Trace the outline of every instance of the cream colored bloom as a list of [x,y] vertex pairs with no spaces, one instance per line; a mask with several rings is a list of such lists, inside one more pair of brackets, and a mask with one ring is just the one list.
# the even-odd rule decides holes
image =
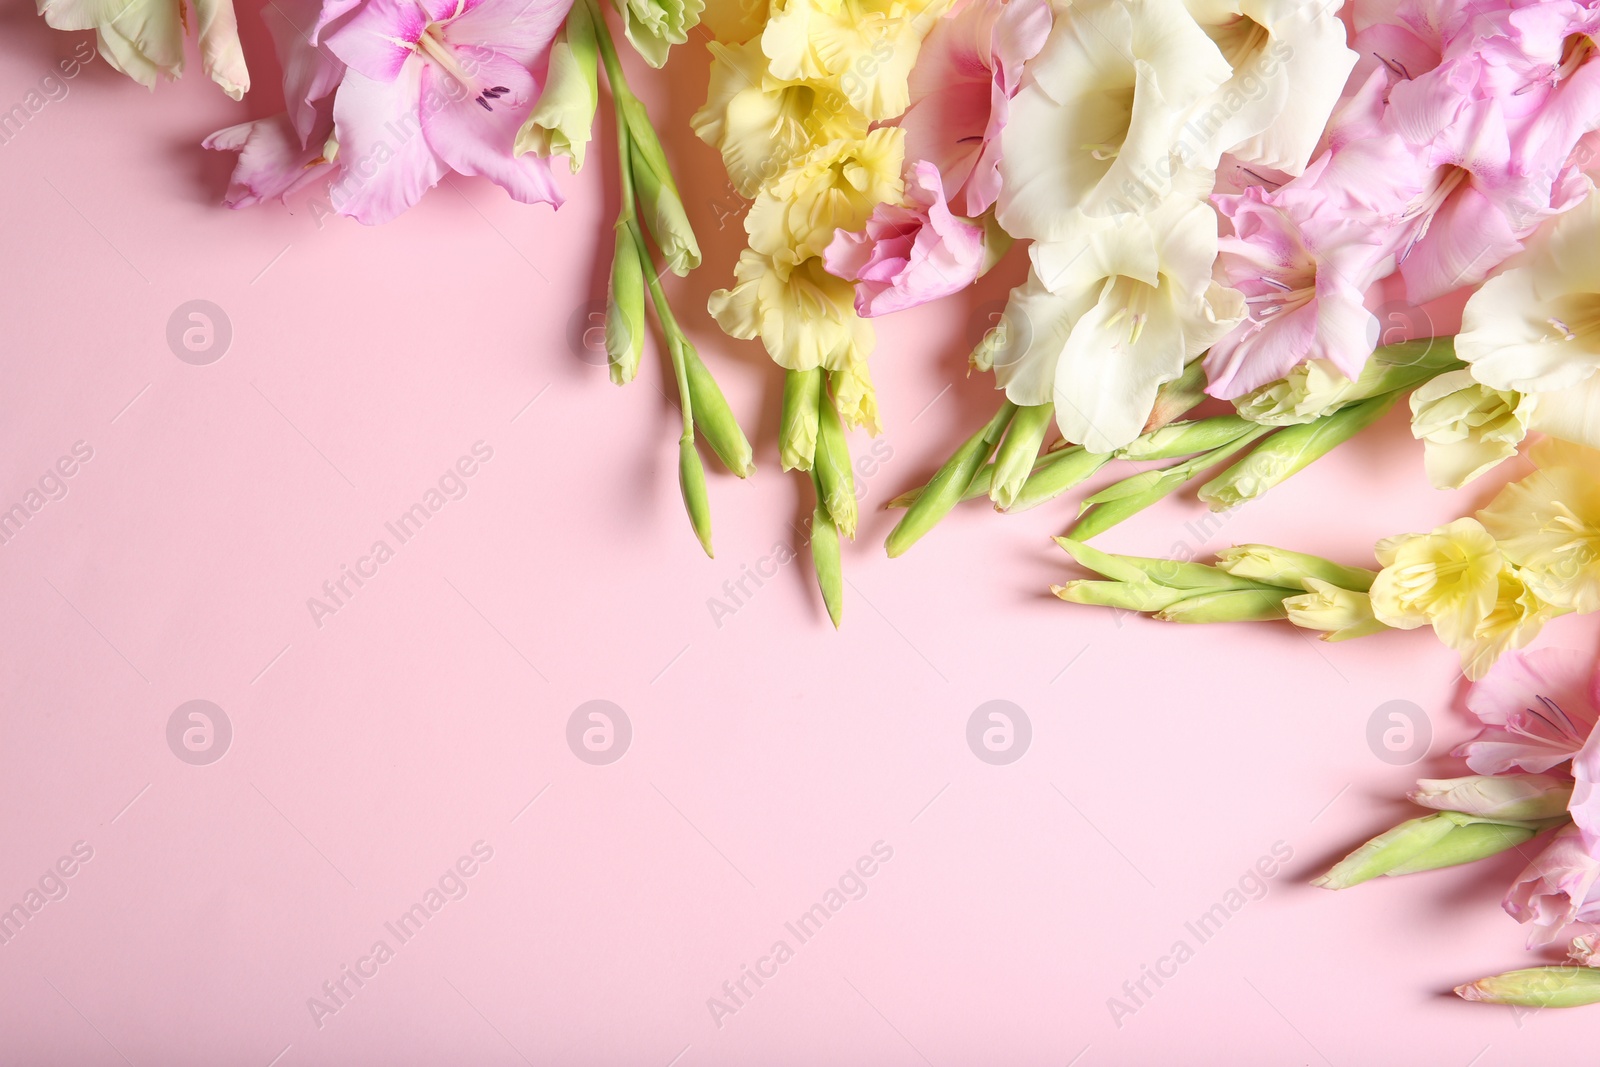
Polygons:
[[1484,677],[1502,653],[1508,650],[1526,647],[1537,635],[1547,621],[1561,612],[1537,596],[1526,583],[1520,570],[1509,564],[1502,567],[1498,579],[1496,598],[1492,608],[1467,641],[1455,646],[1462,655],[1462,669],[1468,678],[1474,680]]
[[705,0],[613,0],[623,18],[625,35],[646,62],[657,68],[664,66],[671,46],[687,41],[688,31],[698,24]]
[[1242,296],[1213,282],[1210,274],[1217,243],[1215,216],[1203,200],[1173,196],[1149,215],[1082,219],[1072,241],[1035,244],[1030,250],[1034,270],[1025,284],[1012,292],[1002,331],[997,331],[979,359],[993,367],[997,382],[1018,406],[1054,403],[1057,422],[1065,437],[1093,452],[1109,452],[1128,444],[1141,434],[1161,384],[1181,376],[1184,367],[1244,316]]
[[867,136],[868,121],[838,90],[801,81],[786,81],[773,75],[758,39],[739,45],[709,44],[712,60],[707,100],[690,121],[697,136],[721,152],[729,176],[740,195],[751,198],[816,147],[838,140],[853,141]]
[[1226,60],[1179,0],[1084,0],[1059,9],[1045,47],[1028,65],[1028,76],[1014,99],[1002,139],[1002,184],[996,216],[1008,234],[1042,241],[1070,239],[1078,226],[1077,214],[1101,216],[1147,211],[1172,192],[1176,175],[1190,169],[1180,146],[1182,129],[1196,105],[1222,86],[1233,73]]
[[[184,64],[184,38],[188,23],[184,0],[37,0],[38,11],[52,27],[65,30],[95,29],[100,53],[112,67],[151,89],[161,75],[173,80],[181,76]],[[250,81],[239,40],[237,21],[231,0],[195,0],[194,6],[203,70],[236,101],[249,89]]]
[[822,254],[838,229],[861,230],[877,204],[901,199],[904,133],[896,128],[880,128],[859,139],[834,141],[812,150],[757,195],[745,221],[751,249],[784,264],[794,265]]
[[1320,579],[1307,577],[1303,581],[1309,592],[1284,599],[1283,605],[1289,621],[1302,628],[1321,631],[1323,640],[1339,641],[1377,633],[1388,627],[1374,615],[1370,596],[1365,592],[1350,590]]
[[1538,398],[1507,390],[1494,389],[1477,382],[1468,369],[1449,372],[1422,384],[1410,396],[1413,436],[1425,442],[1425,466],[1433,486],[1443,489],[1458,489],[1517,453],[1536,408]]
[[1213,168],[1223,153],[1230,153],[1240,160],[1298,175],[1305,169],[1358,56],[1346,46],[1345,26],[1338,16],[1339,3],[1310,3],[1305,0],[1185,0],[1186,7],[1232,68],[1231,77],[1197,105],[1194,116],[1185,127],[1185,138],[1195,136],[1195,162]]
[[826,85],[837,90],[872,122],[897,117],[909,106],[908,79],[924,37],[947,5],[947,0],[776,0],[761,36],[761,49],[770,60],[772,74],[780,79]]
[[1382,568],[1370,592],[1375,617],[1390,627],[1409,629],[1429,624],[1446,644],[1458,649],[1469,646],[1478,628],[1496,607],[1501,591],[1502,554],[1493,537],[1475,518],[1462,518],[1426,534],[1405,534],[1379,541],[1375,551]]
[[587,6],[580,2],[572,9],[562,30],[552,45],[545,84],[535,107],[518,132],[514,145],[515,155],[531,152],[545,156],[566,155],[569,159],[571,173],[577,173],[581,169],[592,132],[598,101],[597,69],[598,65],[597,42]]
[[1455,348],[1460,357],[1472,365],[1473,378],[1495,389],[1541,395],[1532,428],[1592,447],[1600,447],[1600,292],[1600,197],[1592,191],[1580,204],[1540,229],[1500,274],[1487,280],[1466,304]]
[[1506,557],[1521,568],[1522,577],[1539,598],[1555,607],[1588,613],[1600,610],[1600,452],[1551,438],[1535,446],[1529,454],[1540,469],[1528,477],[1507,485],[1479,515],[1485,527],[1500,541]]
[[734,288],[714,292],[708,300],[708,310],[728,335],[746,339],[759,338],[777,364],[794,371],[820,367],[842,372],[866,360],[874,345],[872,326],[854,312],[854,285],[825,272],[821,258],[811,258],[793,266],[751,249],[744,250],[736,267]]

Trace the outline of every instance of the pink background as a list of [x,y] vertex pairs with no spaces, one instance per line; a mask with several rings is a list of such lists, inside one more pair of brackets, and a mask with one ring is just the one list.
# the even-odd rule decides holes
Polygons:
[[[234,214],[217,206],[232,161],[195,147],[213,129],[277,109],[276,73],[254,10],[241,13],[258,91],[236,105],[197,75],[149,94],[94,62],[0,150],[5,242],[0,509],[11,507],[79,440],[94,454],[1,552],[0,908],[19,901],[80,841],[94,854],[0,952],[0,1061],[19,1064],[591,1063],[596,1064],[1515,1064],[1592,1046],[1599,1010],[1524,1014],[1457,1002],[1451,985],[1531,961],[1498,900],[1520,857],[1328,894],[1304,884],[1330,860],[1409,812],[1397,799],[1417,775],[1453,772],[1445,753],[1468,733],[1454,657],[1422,632],[1328,647],[1282,625],[1184,629],[1057,603],[1045,589],[1072,572],[1046,537],[1067,525],[1070,503],[1006,518],[973,504],[897,562],[883,557],[884,500],[921,481],[996,402],[987,379],[962,375],[965,352],[1020,269],[1013,262],[963,298],[881,322],[876,366],[885,428],[859,543],[847,547],[845,629],[828,627],[806,562],[783,565],[718,626],[708,604],[745,571],[790,553],[811,492],[773,454],[779,375],[754,346],[725,340],[702,314],[705,295],[727,279],[742,236],[718,161],[686,132],[704,85],[703,51],[684,48],[657,111],[707,250],[707,266],[675,289],[677,305],[759,448],[754,479],[711,478],[718,558],[706,560],[688,531],[673,478],[675,416],[655,361],[624,391],[568,343],[569,325],[601,291],[611,212],[609,124],[562,211],[517,206],[490,184],[453,177],[393,225],[314,220],[304,200]],[[1456,517],[1492,492],[1432,493],[1399,412],[1335,457],[1197,537],[1202,507],[1176,499],[1109,535],[1107,547],[1164,555],[1259,539],[1366,563],[1375,538]],[[455,499],[319,628],[306,605],[479,440],[494,451]],[[0,35],[0,107],[19,101],[84,35],[57,34],[15,5]],[[1367,747],[1368,717],[1390,700],[1412,700],[1431,715],[1432,752],[1413,768],[1390,766]],[[633,723],[632,747],[607,767],[582,763],[566,745],[567,717],[592,698],[616,701]],[[165,740],[173,709],[194,698],[219,704],[234,729],[225,757],[205,767],[181,762]],[[967,718],[993,698],[1023,707],[1034,733],[1023,759],[991,767],[967,748]],[[194,298],[222,307],[233,338],[220,362],[189,366],[167,347],[167,319]],[[784,930],[880,840],[894,854],[808,944]],[[385,930],[481,840],[493,855],[408,944]],[[1276,845],[1293,858],[1204,945],[1186,929]],[[319,1026],[307,1002],[382,938],[394,955]],[[734,1012],[716,1021],[706,1002],[784,938],[796,952]],[[1108,1002],[1184,939],[1195,953],[1118,1020]],[[1543,640],[1592,650],[1594,628],[1564,619]]]

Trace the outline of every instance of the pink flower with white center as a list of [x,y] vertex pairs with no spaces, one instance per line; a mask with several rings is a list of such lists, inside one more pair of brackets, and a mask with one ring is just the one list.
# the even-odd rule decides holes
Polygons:
[[855,308],[860,316],[870,317],[897,312],[953,293],[975,282],[984,262],[983,230],[978,226],[954,216],[948,208],[939,170],[926,160],[915,163],[905,187],[906,205],[878,204],[861,233],[839,229],[823,254],[827,272],[856,284]]
[[1372,351],[1378,324],[1362,302],[1376,264],[1383,259],[1382,227],[1351,213],[1318,186],[1329,158],[1325,154],[1301,177],[1272,192],[1251,186],[1238,195],[1212,197],[1220,212],[1232,222],[1234,234],[1220,239],[1217,269],[1229,285],[1244,294],[1249,317],[1210,349],[1205,361],[1209,394],[1231,400],[1280,377],[1308,359],[1327,359],[1349,378],[1357,377]]
[[333,118],[341,172],[334,184],[335,207],[367,224],[389,220],[413,204],[449,171],[491,178],[519,202],[560,204],[563,198],[554,183],[547,160],[534,155],[514,156],[515,135],[537,100],[550,44],[570,8],[571,0],[367,0],[343,21],[321,33],[327,48],[349,67],[334,99]]
[[1020,86],[1024,64],[1041,50],[1054,21],[1048,0],[971,0],[938,22],[923,43],[908,83],[912,102],[899,124],[906,132],[906,159],[931,161],[942,175],[950,201],[960,204],[969,218],[979,216],[995,202],[1000,188],[1001,133],[1009,117],[1010,102]]

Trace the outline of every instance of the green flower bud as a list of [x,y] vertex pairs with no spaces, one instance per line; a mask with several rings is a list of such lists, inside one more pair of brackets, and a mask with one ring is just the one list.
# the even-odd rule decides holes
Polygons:
[[1019,407],[997,453],[990,475],[989,493],[997,508],[1004,510],[1012,506],[1023,486],[1034,470],[1044,438],[1050,427],[1053,415],[1053,404]]
[[1474,862],[1519,846],[1537,835],[1537,830],[1528,827],[1485,822],[1471,824],[1456,828],[1436,843],[1407,860],[1385,872],[1386,876],[1399,876]]
[[839,533],[823,500],[823,492],[817,472],[812,471],[813,484],[819,498],[813,512],[810,544],[814,570],[830,619],[837,630],[840,625],[842,614],[842,572]]
[[899,521],[886,540],[886,548],[890,558],[901,555],[943,518],[961,500],[974,476],[986,463],[1017,409],[1010,401],[1006,401],[983,429],[968,439],[940,469]]
[[678,343],[684,358],[687,379],[690,391],[690,406],[695,425],[728,470],[740,478],[747,478],[754,470],[752,449],[714,378],[688,339],[679,336]]
[[1074,539],[1085,540],[1098,535],[1171,494],[1201,471],[1213,466],[1247,446],[1271,430],[1258,427],[1233,441],[1165,469],[1140,472],[1089,497],[1082,504],[1083,516],[1069,533]]
[[680,487],[687,511],[696,535],[708,557],[714,557],[711,538],[711,519],[703,466],[691,436],[680,438],[679,473]]
[[1469,1001],[1530,1007],[1574,1007],[1600,1002],[1600,970],[1576,965],[1537,967],[1515,970],[1456,987],[1455,994]]
[[1317,556],[1285,550],[1263,544],[1243,544],[1217,553],[1217,566],[1237,576],[1287,588],[1312,589],[1305,581],[1313,579],[1348,590],[1364,592],[1370,589],[1378,572],[1367,569],[1342,566]]
[[[1544,827],[1542,823],[1493,820],[1453,811],[1442,812],[1406,821],[1366,842],[1313,882],[1317,886],[1330,889],[1344,889],[1384,874],[1435,868],[1478,859],[1514,846]],[[1491,835],[1474,829],[1453,841],[1446,842],[1461,830],[1479,824],[1486,824],[1528,832],[1526,837],[1514,839],[1516,835]]]
[[1119,458],[1142,461],[1178,458],[1208,451],[1232,443],[1251,431],[1255,424],[1236,415],[1227,415],[1193,421],[1174,422],[1144,434],[1118,453]]
[[1089,453],[1075,445],[1049,452],[1042,456],[1007,510],[1011,512],[1025,511],[1055,498],[1071,490],[1093,475],[1114,457],[1110,454]]
[[1075,580],[1051,587],[1051,592],[1063,601],[1092,606],[1109,607],[1129,611],[1151,613],[1163,610],[1192,594],[1185,590],[1163,587],[1150,582]]
[[1138,583],[1149,582],[1175,589],[1207,592],[1245,589],[1272,590],[1272,586],[1233,575],[1216,567],[1184,561],[1106,553],[1087,544],[1065,537],[1058,537],[1054,540],[1082,566],[1113,580]]
[[634,163],[633,174],[636,192],[645,224],[667,259],[669,270],[681,277],[701,264],[701,254],[696,237],[669,174],[665,178],[641,159],[642,153],[634,153],[630,157]]
[[1154,617],[1161,621],[1180,623],[1211,623],[1277,620],[1285,617],[1283,602],[1287,592],[1280,589],[1236,589],[1194,594],[1156,613]]
[[808,471],[812,469],[817,442],[820,398],[823,391],[823,371],[820,367],[803,371],[786,371],[780,422],[779,440],[782,469]]
[[854,540],[857,523],[857,503],[848,447],[842,423],[828,392],[824,389],[819,396],[819,427],[813,471],[817,483],[820,503],[826,508],[841,535]]
[[1342,409],[1315,422],[1288,427],[1275,433],[1247,456],[1201,487],[1197,495],[1215,510],[1228,509],[1260,496],[1376,421],[1395,403],[1399,393],[1388,393]]
[[534,109],[517,134],[513,154],[520,155],[530,152],[545,156],[563,155],[569,157],[571,172],[576,173],[582,167],[587,145],[590,140],[599,98],[597,82],[598,56],[594,28],[587,3],[579,2],[572,7],[562,31],[551,48],[548,73],[543,91]]
[[616,227],[615,241],[605,313],[605,344],[610,366],[610,376],[617,385],[625,384],[635,378],[641,358],[645,339],[645,284],[638,246],[628,225],[620,224]]

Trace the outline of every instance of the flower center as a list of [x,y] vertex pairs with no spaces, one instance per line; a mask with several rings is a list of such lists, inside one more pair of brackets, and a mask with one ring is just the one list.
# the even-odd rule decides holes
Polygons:
[[1136,279],[1119,275],[1106,279],[1099,301],[1102,306],[1114,309],[1104,322],[1103,327],[1108,332],[1126,320],[1128,333],[1127,341],[1129,345],[1136,344],[1149,317],[1148,307],[1158,291],[1157,287]]
[[1116,158],[1126,138],[1132,118],[1135,90],[1133,84],[1123,88],[1107,89],[1102,92],[1103,106],[1094,110],[1107,119],[1102,129],[1100,139],[1082,144],[1081,148],[1096,161],[1108,163]]
[[1437,212],[1460,186],[1471,177],[1471,172],[1464,168],[1453,164],[1448,164],[1436,169],[1430,177],[1429,184],[1408,206],[1401,217],[1403,222],[1417,222],[1417,227],[1399,258],[1403,261],[1407,257],[1414,246],[1425,237]]
[[429,22],[416,42],[416,49],[446,72],[481,106],[487,111],[493,111],[492,101],[509,92],[506,86],[480,87],[476,78],[472,77],[453,48],[448,44],[443,35],[445,23]]
[[1231,66],[1237,71],[1259,52],[1270,38],[1267,29],[1247,16],[1238,15],[1221,24],[1205,27],[1205,31]]
[[1552,78],[1553,83],[1559,83],[1570,77],[1597,52],[1594,40],[1586,34],[1572,34],[1565,39],[1560,62],[1553,71]]
[[1600,341],[1600,294],[1572,294],[1552,302],[1552,314],[1545,320],[1553,336],[1544,340],[1554,340],[1565,343],[1580,342],[1584,348],[1594,349]]

